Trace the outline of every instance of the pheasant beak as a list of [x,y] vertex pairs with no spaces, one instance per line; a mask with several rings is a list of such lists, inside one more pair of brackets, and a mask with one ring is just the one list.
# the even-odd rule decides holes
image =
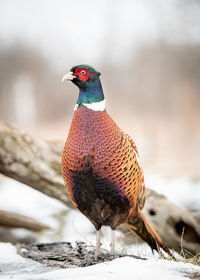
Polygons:
[[73,72],[70,72],[68,73],[67,74],[63,76],[62,81],[63,82],[66,80],[71,81],[75,78],[77,77],[73,75]]

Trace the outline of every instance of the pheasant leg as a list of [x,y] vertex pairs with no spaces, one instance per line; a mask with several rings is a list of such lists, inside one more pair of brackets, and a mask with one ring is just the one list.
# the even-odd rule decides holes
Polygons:
[[96,233],[96,243],[95,254],[97,258],[100,254],[100,241],[101,233],[101,229],[99,229]]
[[111,228],[111,254],[114,254],[115,252],[115,230],[112,230]]

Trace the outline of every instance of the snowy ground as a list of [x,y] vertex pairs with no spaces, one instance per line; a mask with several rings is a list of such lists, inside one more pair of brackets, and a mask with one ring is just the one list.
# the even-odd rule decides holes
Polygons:
[[[151,251],[146,245],[136,245],[128,247],[118,241],[117,246],[117,251],[122,253],[125,252],[149,258],[148,262],[129,258],[118,259],[109,263],[104,263],[85,268],[68,269],[58,270],[41,267],[41,265],[31,260],[24,259],[16,254],[15,247],[8,243],[0,243],[0,279],[11,279],[13,275],[18,274],[13,279],[53,279],[56,277],[58,279],[81,279],[122,279],[122,277],[127,277],[134,276],[135,279],[153,279],[153,277],[165,279],[184,279],[184,273],[198,271],[198,268],[188,264],[169,262],[153,258]],[[63,204],[17,182],[0,176],[0,209],[14,212],[32,217],[51,226],[52,230],[37,234],[37,240],[42,242],[57,241],[69,241],[73,243],[77,240],[85,241],[88,244],[95,244],[95,232],[93,227],[87,219],[77,211],[68,210]],[[200,207],[198,197],[200,197],[200,182],[193,182],[187,179],[166,179],[155,176],[146,176],[146,185],[165,195],[172,201],[183,206],[200,211]],[[110,232],[108,228],[103,228],[102,248],[108,248],[110,241]],[[14,232],[20,236],[29,234],[27,230],[15,229]]]
[[185,280],[185,277],[191,277],[199,273],[198,267],[190,264],[178,263],[162,260],[140,260],[127,257],[122,258],[111,261],[83,268],[65,269],[58,269],[46,267],[34,261],[23,258],[16,254],[16,248],[12,245],[8,243],[0,243],[0,279],[5,280],[11,279],[24,280],[53,280],[55,279],[60,280],[65,279],[90,280],[98,280],[107,279],[111,280],[126,279],[130,278],[143,280],[144,279],[181,280],[181,279]]

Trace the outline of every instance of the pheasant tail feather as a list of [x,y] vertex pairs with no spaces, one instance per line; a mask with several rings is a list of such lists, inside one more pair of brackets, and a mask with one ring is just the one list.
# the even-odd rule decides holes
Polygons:
[[160,249],[161,248],[167,253],[170,255],[172,255],[171,254],[169,250],[165,245],[158,233],[155,231],[151,225],[147,220],[142,212],[138,212],[138,214],[128,219],[127,225],[130,229],[132,231],[137,235],[143,240],[148,243],[148,244],[152,249],[157,251],[160,252],[159,248]]

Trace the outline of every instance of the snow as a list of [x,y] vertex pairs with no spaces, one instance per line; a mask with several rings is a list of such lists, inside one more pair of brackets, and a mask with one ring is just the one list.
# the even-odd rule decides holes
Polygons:
[[47,196],[25,185],[14,180],[9,179],[5,177],[0,177],[0,206],[1,210],[11,211],[19,214],[26,215],[39,221],[43,223],[47,223],[50,227],[56,228],[57,222],[51,216],[56,213],[62,211],[66,211],[66,207],[60,202],[55,199],[50,198]]
[[162,259],[140,260],[129,257],[120,258],[113,261],[82,268],[58,269],[47,267],[32,260],[23,258],[16,253],[16,248],[9,243],[0,243],[0,279],[7,280],[7,279],[26,280],[55,280],[70,279],[89,280],[116,279],[114,280],[132,278],[141,280],[146,279],[178,280],[185,279],[186,274],[198,272],[199,268],[191,264],[187,264],[180,262],[175,262],[163,260]]
[[27,259],[23,258],[19,255],[16,253],[16,249],[12,244],[8,243],[0,243],[0,279],[12,279],[13,274],[16,280],[21,278],[18,278],[18,274],[27,276],[30,273],[35,273],[50,271],[50,268],[42,266],[40,263]]

